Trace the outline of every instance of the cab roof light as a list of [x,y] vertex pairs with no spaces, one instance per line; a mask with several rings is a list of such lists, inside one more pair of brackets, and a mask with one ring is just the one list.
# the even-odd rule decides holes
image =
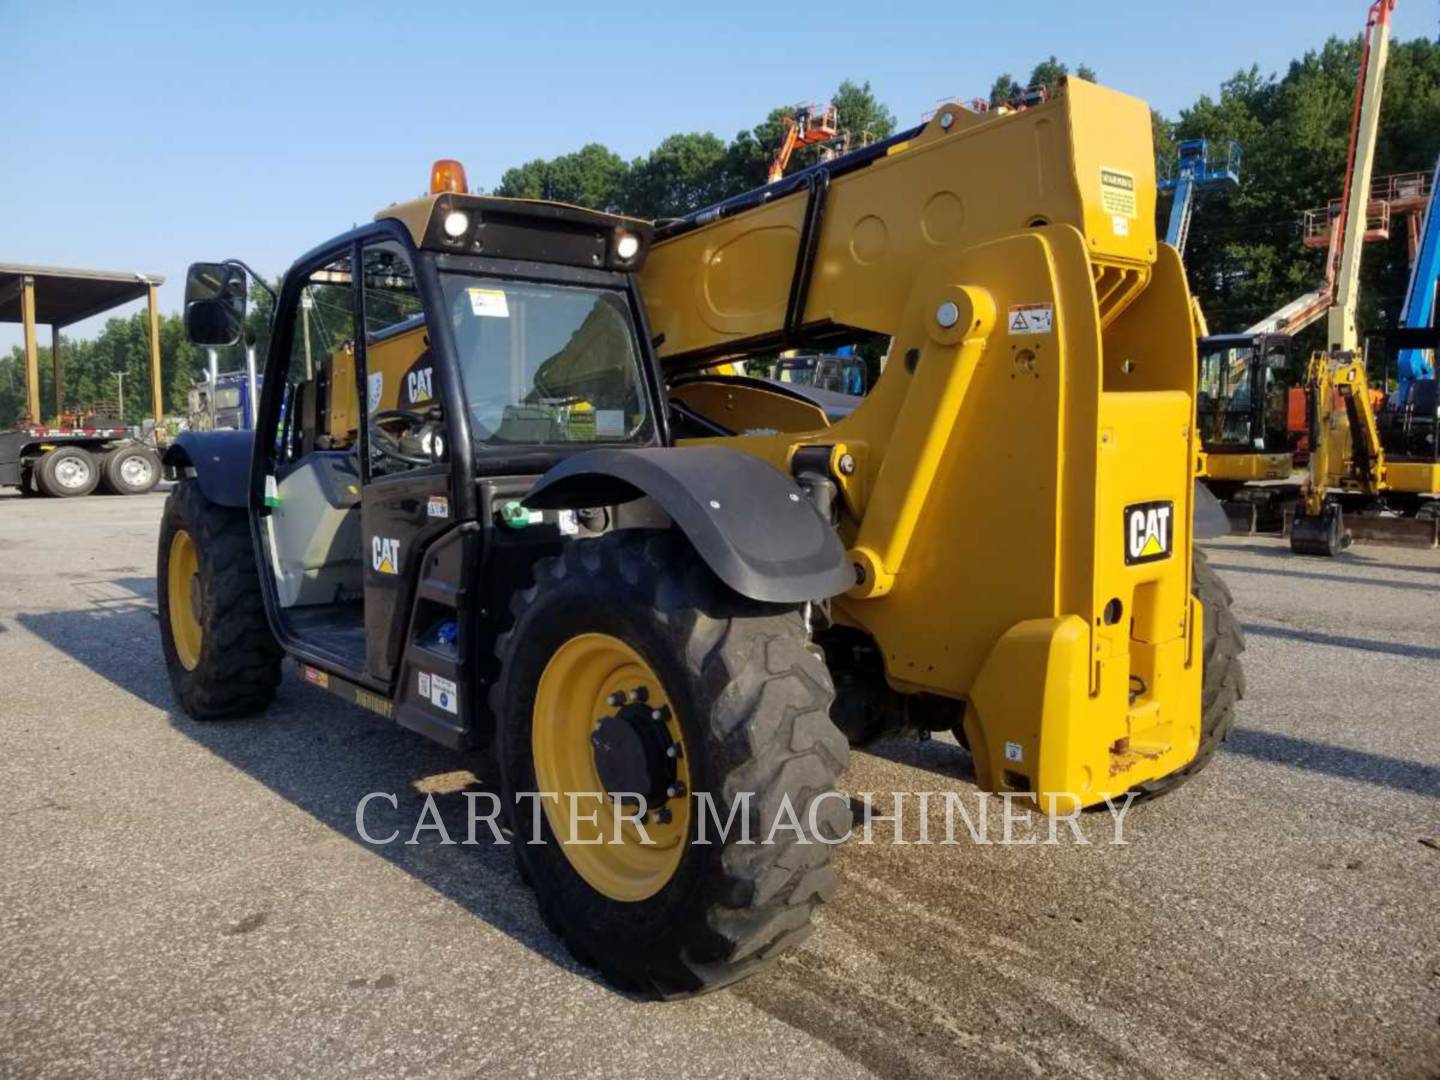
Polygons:
[[446,193],[464,194],[469,191],[464,167],[459,161],[452,159],[441,159],[433,163],[431,171],[430,190],[431,195]]
[[616,234],[615,251],[616,257],[622,262],[630,262],[639,253],[641,245],[639,238],[633,234],[617,230]]

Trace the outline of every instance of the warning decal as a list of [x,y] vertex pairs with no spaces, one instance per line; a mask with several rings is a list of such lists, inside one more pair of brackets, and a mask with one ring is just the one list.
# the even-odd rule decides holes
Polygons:
[[466,290],[474,316],[505,318],[509,318],[507,295],[502,289],[470,288]]
[[433,705],[452,714],[458,714],[458,699],[456,683],[433,673],[430,677],[430,699]]
[[1120,216],[1132,219],[1136,217],[1135,177],[1133,173],[1103,166],[1100,171],[1101,195],[1102,208],[1107,215]]
[[1049,304],[1012,305],[1008,310],[1007,319],[1008,330],[1011,335],[1034,334],[1050,334],[1053,329],[1053,306]]

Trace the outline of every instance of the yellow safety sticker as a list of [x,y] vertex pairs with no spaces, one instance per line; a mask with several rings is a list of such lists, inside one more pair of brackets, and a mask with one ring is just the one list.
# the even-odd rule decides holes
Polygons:
[[1007,327],[1010,335],[1037,334],[1051,334],[1053,329],[1053,305],[1044,303],[1009,306],[1007,317]]
[[486,317],[509,318],[508,303],[505,292],[499,289],[477,288],[469,288],[467,291],[473,315]]

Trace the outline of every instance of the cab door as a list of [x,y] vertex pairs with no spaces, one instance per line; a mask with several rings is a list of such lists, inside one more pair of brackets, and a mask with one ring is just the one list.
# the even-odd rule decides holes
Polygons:
[[362,524],[365,594],[366,673],[383,683],[393,679],[403,655],[410,626],[411,604],[421,573],[422,554],[430,544],[453,527],[455,521],[448,416],[452,405],[444,401],[436,375],[431,330],[407,251],[395,241],[381,239],[361,248],[361,325],[356,344],[360,373],[363,448]]

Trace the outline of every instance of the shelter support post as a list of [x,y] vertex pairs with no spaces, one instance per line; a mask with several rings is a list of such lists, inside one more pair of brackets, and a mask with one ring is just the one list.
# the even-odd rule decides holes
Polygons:
[[51,330],[53,381],[55,415],[58,421],[63,415],[63,380],[60,326],[52,323]]
[[163,394],[161,374],[161,356],[159,328],[157,287],[152,281],[147,288],[147,318],[150,353],[151,388],[156,430],[158,434],[163,424]]
[[31,423],[41,423],[38,358],[36,339],[34,281],[32,277],[26,276],[21,283],[21,301],[26,374],[27,410]]

